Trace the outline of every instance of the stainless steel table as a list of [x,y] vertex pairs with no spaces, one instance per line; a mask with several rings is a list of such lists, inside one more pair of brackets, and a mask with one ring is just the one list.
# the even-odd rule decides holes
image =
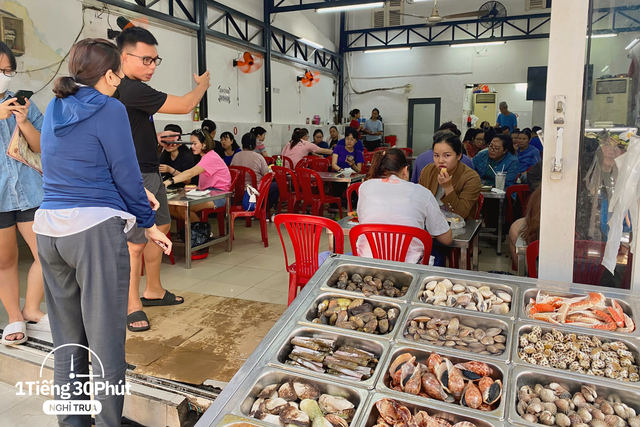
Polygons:
[[[349,176],[345,176],[341,173],[333,172],[318,172],[318,173],[324,182],[341,182],[350,184],[353,183],[363,181],[366,176],[365,174],[353,174]],[[338,176],[342,174],[343,176]]]
[[[186,268],[191,269],[191,256],[192,252],[226,241],[227,243],[226,251],[231,252],[231,245],[229,225],[231,200],[232,192],[227,192],[210,190],[208,196],[198,197],[192,197],[186,195],[183,188],[173,195],[168,195],[168,205],[173,206],[186,207],[185,224],[185,252]],[[226,199],[225,225],[226,235],[217,237],[201,245],[192,248],[190,243],[191,241],[191,231],[190,208],[192,206],[220,199]]]
[[[499,210],[497,230],[498,235],[497,250],[497,255],[501,255],[502,251],[502,239],[503,235],[502,224],[502,218],[504,210],[504,205],[506,198],[506,192],[497,193],[490,191],[481,191],[485,199],[498,199],[499,203]],[[486,235],[485,233],[480,235]]]
[[[481,222],[480,220],[469,220],[463,229],[453,230],[453,241],[451,245],[443,245],[434,239],[433,244],[440,247],[459,248],[461,249],[460,269],[465,269],[468,264],[470,254],[469,249],[473,251],[473,257],[471,261],[472,271],[478,271],[479,233]],[[337,222],[343,230],[345,236],[349,236],[350,229],[359,224],[358,221],[348,216]],[[330,237],[330,250],[333,250],[332,245],[333,239]],[[332,236],[331,232],[327,230],[327,233]]]

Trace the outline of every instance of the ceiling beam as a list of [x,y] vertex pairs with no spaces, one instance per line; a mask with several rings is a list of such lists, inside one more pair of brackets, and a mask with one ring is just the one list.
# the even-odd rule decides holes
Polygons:
[[309,3],[305,3],[304,0],[297,0],[298,4],[292,5],[282,6],[285,0],[270,0],[272,3],[271,12],[272,14],[277,13],[301,11],[322,9],[335,7],[359,5],[381,2],[383,0],[343,0],[321,1],[314,1]]

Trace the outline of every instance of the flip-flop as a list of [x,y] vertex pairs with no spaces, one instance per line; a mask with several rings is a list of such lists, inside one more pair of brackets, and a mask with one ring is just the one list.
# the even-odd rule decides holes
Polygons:
[[[139,332],[146,331],[150,329],[150,323],[144,311],[140,310],[132,313],[127,316],[127,327],[129,331],[134,332]],[[131,326],[132,323],[139,322],[143,321],[147,322],[147,326],[135,327]]]
[[[4,328],[1,341],[3,345],[8,346],[17,345],[25,343],[28,339],[26,325],[24,321],[17,321],[19,322],[14,322],[8,325]],[[18,340],[7,340],[6,336],[13,334],[23,333],[23,338]]]
[[51,330],[49,321],[48,314],[45,314],[38,322],[28,321],[26,325],[27,329],[27,330],[34,331],[50,332]]
[[151,306],[169,306],[182,304],[184,302],[184,298],[180,301],[176,300],[176,295],[167,290],[166,290],[163,298],[159,299],[148,299],[144,297],[141,297],[142,305],[146,307]]

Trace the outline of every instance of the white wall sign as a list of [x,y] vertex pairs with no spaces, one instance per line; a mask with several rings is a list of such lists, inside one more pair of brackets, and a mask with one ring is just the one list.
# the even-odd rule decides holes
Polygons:
[[230,87],[226,87],[218,86],[219,94],[218,98],[218,102],[225,102],[229,104],[231,103],[230,96],[231,89]]

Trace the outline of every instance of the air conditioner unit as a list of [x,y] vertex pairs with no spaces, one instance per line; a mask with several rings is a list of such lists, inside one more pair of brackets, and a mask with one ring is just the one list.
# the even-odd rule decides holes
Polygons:
[[629,125],[633,123],[632,116],[632,97],[630,93],[631,78],[613,78],[607,79],[596,80],[594,85],[593,110],[591,122],[611,122],[617,125]]
[[6,44],[11,49],[15,56],[22,56],[25,52],[25,42],[23,26],[23,20],[13,15],[8,15],[0,11],[0,40]]
[[551,8],[551,0],[525,0],[525,11],[536,10]]
[[384,8],[373,9],[372,14],[372,28],[378,28],[403,25],[404,20],[402,15],[398,14],[404,12],[404,0],[392,0],[385,2]]
[[488,121],[492,125],[496,123],[497,111],[497,93],[475,93],[473,96],[473,114],[478,118],[477,123],[478,127],[483,121]]

